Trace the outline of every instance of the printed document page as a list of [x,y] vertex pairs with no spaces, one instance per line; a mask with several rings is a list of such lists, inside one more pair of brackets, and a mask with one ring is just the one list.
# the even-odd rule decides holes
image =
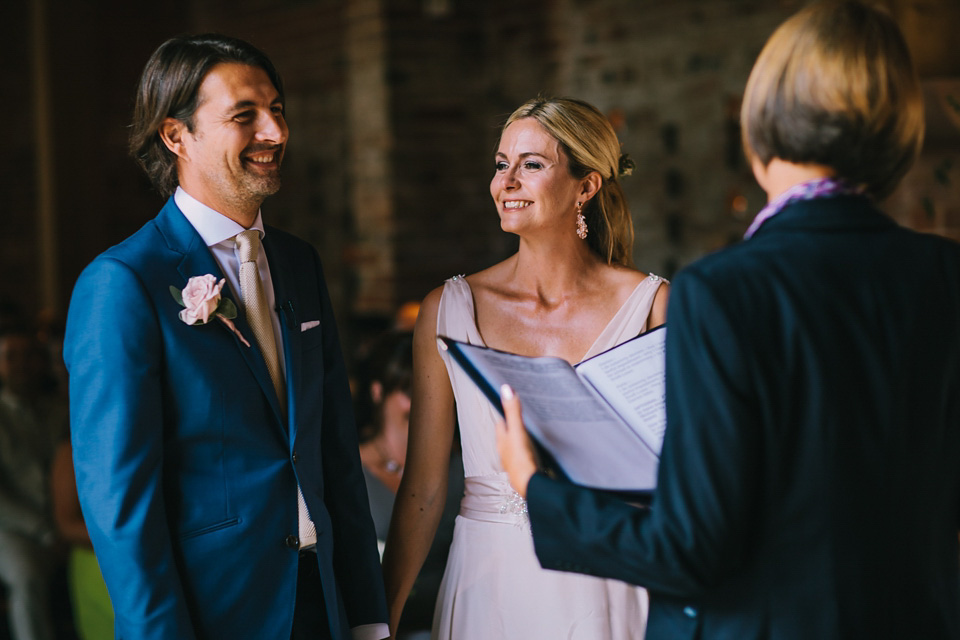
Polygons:
[[572,366],[560,358],[542,357],[534,358],[501,352],[473,345],[454,343],[450,350],[456,362],[464,366],[456,356],[461,354],[476,370],[476,375],[464,367],[478,385],[489,385],[484,391],[500,412],[498,393],[503,382],[509,384],[521,399],[525,423],[531,434],[552,455],[569,479],[575,483],[594,488],[616,490],[649,490],[655,487],[658,456],[598,395],[596,391],[582,381]]
[[577,365],[577,372],[599,392],[627,424],[634,428],[639,436],[659,455],[666,427],[665,394],[665,347],[666,327],[662,327],[621,344],[610,350]]

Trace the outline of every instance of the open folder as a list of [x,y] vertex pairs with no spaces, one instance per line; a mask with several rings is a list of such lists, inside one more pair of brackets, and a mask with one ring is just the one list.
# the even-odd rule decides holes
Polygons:
[[633,500],[646,501],[656,485],[657,468],[666,422],[664,399],[665,325],[638,336],[574,366],[559,357],[530,357],[500,351],[439,336],[438,343],[469,376],[502,415],[499,390],[503,384],[509,384],[522,401],[524,423],[538,447],[542,462],[548,469],[577,484],[616,493]]

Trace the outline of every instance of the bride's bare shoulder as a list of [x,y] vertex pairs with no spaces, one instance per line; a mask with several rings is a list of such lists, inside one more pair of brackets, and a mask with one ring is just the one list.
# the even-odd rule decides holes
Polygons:
[[627,290],[631,291],[637,287],[640,283],[647,279],[648,274],[633,268],[616,265],[605,265],[602,271],[605,283],[608,288],[612,290]]
[[508,276],[512,269],[511,264],[512,257],[508,259],[473,274],[466,276],[467,282],[473,291],[474,296],[503,295],[506,291],[505,283],[508,281]]

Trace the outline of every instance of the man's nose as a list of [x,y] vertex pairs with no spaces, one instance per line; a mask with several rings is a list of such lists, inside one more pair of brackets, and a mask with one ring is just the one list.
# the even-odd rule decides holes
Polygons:
[[257,134],[257,139],[267,142],[282,144],[286,142],[288,135],[288,129],[283,115],[268,112],[259,118]]

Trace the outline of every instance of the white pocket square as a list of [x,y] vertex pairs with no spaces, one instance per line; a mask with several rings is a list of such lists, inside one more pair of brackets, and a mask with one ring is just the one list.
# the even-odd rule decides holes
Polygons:
[[320,325],[320,320],[313,320],[301,323],[301,332],[303,332],[318,326]]

